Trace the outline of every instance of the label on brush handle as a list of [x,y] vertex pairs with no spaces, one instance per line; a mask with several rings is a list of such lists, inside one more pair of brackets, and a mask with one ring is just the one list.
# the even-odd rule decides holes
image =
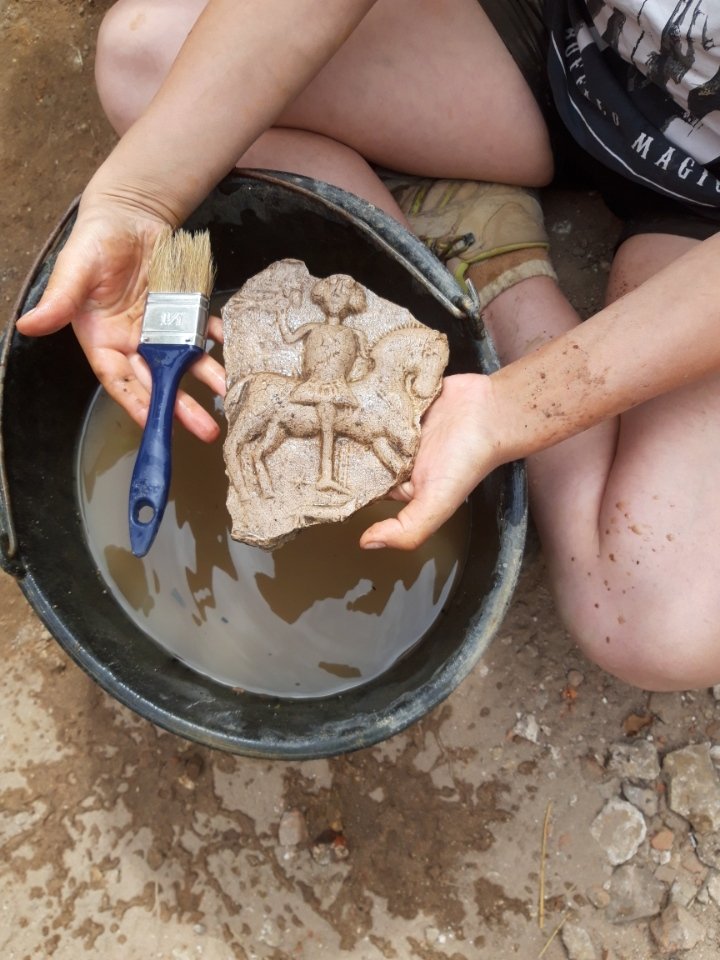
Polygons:
[[189,344],[204,348],[205,344],[209,311],[209,299],[202,294],[170,293],[150,293],[147,299],[141,333],[141,343],[164,344]]

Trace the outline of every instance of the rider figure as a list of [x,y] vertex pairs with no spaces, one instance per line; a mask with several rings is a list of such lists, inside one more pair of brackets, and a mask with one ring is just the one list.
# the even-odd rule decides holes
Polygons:
[[361,331],[345,326],[343,322],[346,317],[363,312],[367,304],[364,288],[349,276],[337,274],[318,281],[312,288],[311,299],[322,308],[325,321],[302,324],[293,333],[283,329],[283,337],[289,344],[305,338],[302,366],[302,381],[290,394],[291,402],[316,406],[319,421],[321,442],[320,473],[317,484],[317,490],[349,494],[348,489],[336,481],[333,476],[334,424],[337,406],[357,407],[358,402],[348,378],[358,356],[368,359],[367,343]]

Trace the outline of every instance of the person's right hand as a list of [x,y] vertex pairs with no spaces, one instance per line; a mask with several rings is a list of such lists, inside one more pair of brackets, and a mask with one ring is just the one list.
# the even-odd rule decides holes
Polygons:
[[493,392],[491,377],[479,374],[457,374],[444,378],[441,395],[432,403],[423,417],[420,444],[410,479],[399,485],[391,494],[391,498],[406,502],[405,506],[397,515],[375,523],[363,533],[359,544],[364,550],[388,547],[403,550],[415,550],[450,517],[484,477],[508,458],[503,448],[498,424],[502,423]]
[[[94,372],[105,389],[139,425],[144,426],[149,406],[151,381],[147,366],[137,352],[147,291],[147,266],[158,234],[168,226],[161,218],[125,207],[114,201],[87,201],[83,198],[73,230],[58,258],[46,289],[37,307],[23,316],[17,323],[18,332],[28,336],[38,336],[52,333],[71,323],[80,344]],[[202,440],[212,441],[219,435],[219,427],[210,415],[192,398],[180,390],[175,409],[176,415],[183,425]],[[225,372],[218,362],[206,355],[191,366],[192,373],[220,396],[225,392]],[[211,317],[209,336],[218,341],[222,338],[220,319]]]

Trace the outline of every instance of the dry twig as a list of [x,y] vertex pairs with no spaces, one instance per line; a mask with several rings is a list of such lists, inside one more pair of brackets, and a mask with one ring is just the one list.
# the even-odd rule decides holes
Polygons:
[[569,911],[566,911],[561,918],[557,925],[552,932],[538,956],[537,960],[541,960],[542,958],[568,918]]
[[538,922],[541,930],[544,929],[545,911],[545,870],[547,850],[547,842],[549,830],[550,817],[552,809],[552,801],[548,801],[543,826],[542,837],[539,882]]

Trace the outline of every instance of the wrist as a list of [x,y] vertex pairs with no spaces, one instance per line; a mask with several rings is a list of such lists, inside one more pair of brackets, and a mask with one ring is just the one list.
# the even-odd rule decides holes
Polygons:
[[479,377],[477,387],[481,395],[483,424],[486,435],[486,442],[489,450],[490,468],[495,469],[514,460],[525,456],[514,441],[513,435],[508,429],[508,419],[511,408],[509,400],[496,379],[496,374]]
[[109,206],[133,218],[156,221],[160,224],[176,228],[182,223],[193,207],[186,205],[176,192],[168,189],[167,184],[147,174],[131,172],[126,169],[118,171],[111,155],[91,179],[83,193],[80,204],[80,210],[105,209]]
[[492,470],[513,459],[512,451],[508,451],[502,417],[502,409],[499,405],[497,392],[491,377],[475,373],[450,375],[444,379],[441,400],[452,411],[454,423],[460,424],[465,436],[464,450],[466,467],[472,475],[473,485]]

